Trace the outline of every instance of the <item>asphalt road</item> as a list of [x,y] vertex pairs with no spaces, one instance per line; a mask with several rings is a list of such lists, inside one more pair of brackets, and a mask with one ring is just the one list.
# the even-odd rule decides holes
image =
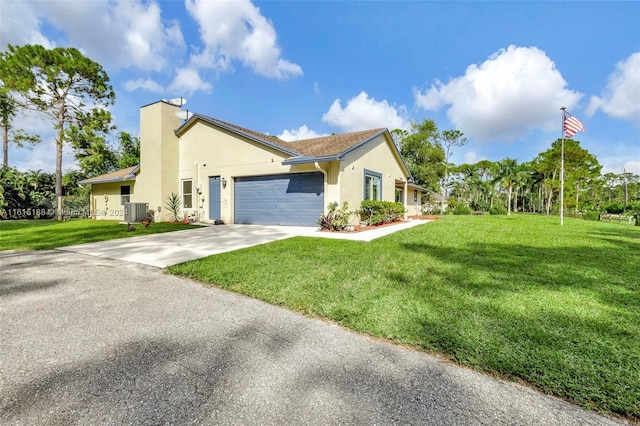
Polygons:
[[0,253],[0,425],[82,424],[187,425],[222,424],[409,424],[432,425],[618,425],[620,421],[603,417],[513,383],[496,380],[415,351],[407,350],[347,331],[333,324],[308,318],[253,299],[215,289],[208,289],[187,279],[171,276],[154,267],[60,251]]

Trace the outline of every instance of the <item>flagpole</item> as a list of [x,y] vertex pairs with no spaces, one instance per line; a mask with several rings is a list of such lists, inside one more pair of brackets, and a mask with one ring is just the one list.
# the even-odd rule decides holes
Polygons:
[[561,107],[562,115],[562,123],[561,130],[562,128],[561,157],[561,165],[560,178],[561,182],[560,189],[560,225],[563,226],[564,206],[564,144],[565,128],[564,130],[565,113],[566,107]]

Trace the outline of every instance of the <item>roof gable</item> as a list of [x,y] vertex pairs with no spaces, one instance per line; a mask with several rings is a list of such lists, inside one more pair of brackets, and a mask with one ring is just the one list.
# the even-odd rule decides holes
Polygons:
[[[313,138],[289,142],[284,141],[275,136],[268,135],[211,117],[200,114],[194,114],[191,118],[182,124],[175,132],[177,136],[184,134],[194,124],[198,121],[202,121],[226,130],[282,152],[291,156],[283,164],[311,163],[309,162],[338,160],[342,159],[345,155],[382,134],[388,133],[387,128],[380,128]],[[389,135],[384,137],[390,145],[393,153],[409,177],[411,177],[406,163]]]
[[226,122],[201,114],[195,114],[176,130],[176,135],[180,136],[182,134],[187,131],[189,127],[197,121],[200,120],[231,132],[245,137],[249,139],[280,151],[292,156],[300,155],[300,153],[294,150],[288,143],[277,138],[277,137],[264,134]]
[[175,131],[178,136],[189,130],[187,129],[198,120],[199,120],[227,130],[284,152],[294,157],[300,156],[313,157],[340,156],[363,143],[384,132],[387,129],[382,128],[320,137],[302,140],[287,142],[282,140],[275,136],[268,135],[230,123],[215,118],[200,114],[194,114],[191,118],[184,123]]
[[410,182],[413,178],[398,148],[393,141],[390,134],[386,128],[379,128],[370,130],[328,136],[292,142],[291,143],[296,149],[305,155],[288,159],[283,162],[285,164],[299,164],[323,161],[341,160],[349,153],[371,141],[379,136],[383,135],[388,146],[392,154],[403,170]]

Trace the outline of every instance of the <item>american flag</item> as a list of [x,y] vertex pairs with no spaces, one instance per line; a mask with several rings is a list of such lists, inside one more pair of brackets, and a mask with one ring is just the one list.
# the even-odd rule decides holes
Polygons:
[[569,112],[564,111],[563,129],[565,133],[565,137],[570,138],[579,131],[585,131],[583,124],[575,117],[568,113]]

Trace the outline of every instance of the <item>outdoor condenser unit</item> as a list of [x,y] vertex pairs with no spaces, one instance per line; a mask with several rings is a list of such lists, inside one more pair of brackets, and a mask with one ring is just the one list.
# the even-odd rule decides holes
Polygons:
[[125,221],[130,223],[135,222],[139,222],[147,218],[148,207],[148,203],[138,203],[130,202],[124,204],[125,210]]

